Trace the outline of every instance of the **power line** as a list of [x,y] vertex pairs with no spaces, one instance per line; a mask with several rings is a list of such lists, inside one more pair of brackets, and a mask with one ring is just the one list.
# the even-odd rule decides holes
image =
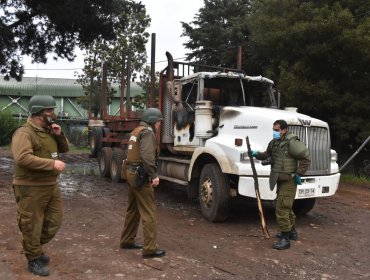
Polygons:
[[77,70],[81,70],[84,68],[46,68],[42,69],[38,68],[27,68],[23,70],[42,71],[48,70],[57,71],[66,71]]
[[[32,71],[68,71],[77,70],[81,70],[84,68],[26,68],[23,70]],[[157,61],[154,63],[162,63],[167,62],[167,60],[163,60],[161,61]],[[181,57],[179,58],[174,58],[174,60],[186,59],[186,57]],[[148,65],[150,65],[150,63],[145,63]]]
[[[178,60],[185,59],[188,57],[181,57],[179,58],[174,58],[173,60],[177,61]],[[159,63],[163,63],[168,62],[168,60],[164,60],[162,61],[156,61],[155,64]],[[149,63],[144,63],[147,65],[151,65],[151,63],[147,62]],[[150,60],[149,58],[148,60]]]

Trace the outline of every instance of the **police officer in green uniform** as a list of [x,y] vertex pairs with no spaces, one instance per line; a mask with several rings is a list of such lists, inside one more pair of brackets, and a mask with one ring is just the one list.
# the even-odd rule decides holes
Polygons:
[[17,217],[18,223],[23,239],[22,243],[23,247],[23,251],[28,260],[28,268],[30,272],[40,276],[49,276],[48,264],[51,258],[43,252],[42,245],[48,243],[55,235],[60,227],[62,220],[62,200],[60,191],[57,181],[57,177],[65,169],[65,163],[59,159],[59,153],[63,153],[69,151],[68,141],[62,132],[61,127],[54,122],[56,118],[54,111],[56,104],[53,97],[36,95],[31,98],[29,102],[29,108],[30,116],[25,124],[18,128],[13,135],[11,147],[14,161],[13,188],[17,205]]
[[301,176],[305,174],[310,164],[310,156],[309,151],[305,145],[300,141],[296,135],[288,131],[288,126],[285,120],[276,120],[273,125],[273,139],[269,144],[266,152],[260,152],[252,151],[252,155],[261,160],[271,159],[270,188],[272,191],[277,184],[277,201],[275,213],[280,233],[277,234],[278,240],[273,246],[274,249],[282,250],[290,248],[290,240],[297,240],[297,233],[295,227],[295,215],[292,209],[297,189],[297,185],[301,185]]
[[[154,196],[154,189],[159,183],[159,178],[156,172],[156,160],[159,154],[159,151],[156,139],[156,133],[159,129],[163,118],[162,114],[157,108],[148,108],[143,112],[142,119],[138,127],[131,132],[128,145],[126,178],[129,186],[128,199],[128,206],[123,230],[120,241],[120,247],[126,249],[143,249],[142,254],[144,258],[162,257],[166,252],[158,248],[156,243],[157,231],[157,225],[156,208]],[[144,245],[139,244],[134,242],[136,237],[141,218],[142,222],[144,241]],[[144,183],[140,186],[137,185],[138,168],[142,168],[146,176]]]

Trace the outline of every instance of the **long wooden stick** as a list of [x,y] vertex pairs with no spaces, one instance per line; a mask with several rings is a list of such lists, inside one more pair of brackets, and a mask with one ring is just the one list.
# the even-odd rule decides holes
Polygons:
[[259,213],[261,221],[261,228],[265,238],[269,238],[271,237],[269,232],[268,229],[267,225],[265,221],[262,204],[261,201],[259,187],[257,174],[254,162],[253,156],[251,156],[251,149],[249,139],[247,135],[246,140],[248,151],[248,153],[251,164],[253,174],[255,190],[257,201]]

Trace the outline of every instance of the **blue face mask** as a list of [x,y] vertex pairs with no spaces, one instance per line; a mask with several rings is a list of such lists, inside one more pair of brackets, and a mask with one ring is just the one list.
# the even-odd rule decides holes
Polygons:
[[280,132],[276,131],[273,131],[273,139],[275,140],[279,140],[280,138],[281,137]]

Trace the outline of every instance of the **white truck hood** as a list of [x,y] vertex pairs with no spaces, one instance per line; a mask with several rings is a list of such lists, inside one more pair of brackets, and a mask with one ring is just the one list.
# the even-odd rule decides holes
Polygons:
[[271,128],[275,120],[282,119],[286,121],[290,125],[302,125],[307,126],[328,127],[328,124],[325,122],[320,120],[297,112],[295,108],[290,107],[285,110],[245,106],[239,107],[224,107],[221,112],[220,121],[220,125],[226,125],[226,123],[230,124],[230,118],[239,123],[233,123],[233,125],[244,125],[248,122],[248,125],[256,125],[263,119],[270,121]]
[[328,124],[325,122],[297,112],[291,109],[287,110],[281,110],[277,109],[243,106],[241,107],[225,107],[221,110],[219,124],[217,139],[213,139],[213,141],[219,141],[223,142],[222,138],[240,138],[245,139],[246,136],[249,136],[252,145],[252,149],[263,150],[267,149],[267,145],[272,138],[272,129],[274,121],[281,119],[285,120],[290,125],[318,127],[324,127],[328,129]]

